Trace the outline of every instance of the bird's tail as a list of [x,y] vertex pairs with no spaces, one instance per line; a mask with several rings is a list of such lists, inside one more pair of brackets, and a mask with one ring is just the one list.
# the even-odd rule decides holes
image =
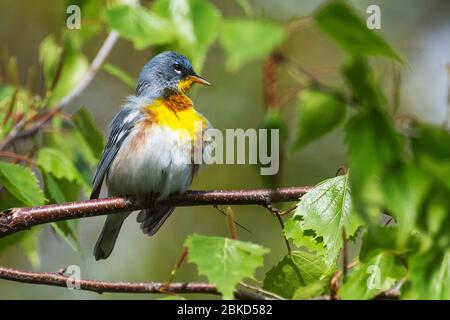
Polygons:
[[101,233],[98,239],[94,249],[94,256],[96,260],[99,260],[108,258],[112,251],[123,223],[128,216],[131,212],[126,212],[122,213],[109,215],[107,217]]
[[157,209],[145,209],[140,211],[137,217],[137,222],[141,224],[141,228],[144,233],[150,236],[154,235],[171,214],[175,208],[173,207],[162,207]]

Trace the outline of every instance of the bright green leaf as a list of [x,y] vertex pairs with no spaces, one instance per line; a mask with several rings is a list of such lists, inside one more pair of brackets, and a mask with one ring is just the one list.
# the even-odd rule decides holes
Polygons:
[[421,206],[429,186],[429,181],[425,175],[414,167],[410,165],[402,165],[392,169],[391,171],[387,172],[381,182],[382,189],[384,194],[385,204],[387,209],[397,220],[399,228],[406,233],[416,230],[416,222],[420,212]]
[[80,20],[81,28],[79,29],[65,29],[64,37],[70,38],[70,40],[76,47],[80,48],[90,39],[97,34],[102,30],[101,15],[104,5],[103,1],[79,0],[66,0],[66,8],[70,5],[76,5],[80,7],[81,15],[81,22]]
[[299,104],[298,108],[299,118],[298,128],[299,132],[294,147],[299,148],[324,135],[335,128],[344,120],[346,112],[346,105],[341,99],[331,94],[313,90],[302,90],[299,96]]
[[170,43],[174,37],[174,32],[172,24],[166,19],[153,13],[149,10],[141,6],[128,6],[124,5],[111,8],[105,11],[105,19],[110,28],[117,31],[120,35],[129,40],[132,41],[136,49],[143,49],[151,45],[158,45]]
[[372,299],[378,292],[390,290],[399,280],[406,276],[407,270],[402,262],[394,256],[384,254],[376,256],[366,263],[360,264],[352,269],[350,274],[347,278],[345,283],[341,286],[338,292],[339,297],[343,299]]
[[103,151],[104,145],[104,139],[102,133],[98,129],[88,110],[83,107],[78,110],[73,116],[72,119],[75,126],[90,148],[94,156],[99,160]]
[[323,255],[326,249],[324,246],[323,242],[318,242],[314,237],[314,233],[312,232],[308,233],[303,230],[302,224],[301,220],[297,217],[293,217],[289,219],[284,223],[284,233],[287,239],[292,239],[295,246],[300,248],[301,247],[308,249],[308,251]]
[[300,287],[295,291],[292,297],[292,299],[297,300],[304,300],[319,297],[322,295],[326,294],[329,289],[329,280],[330,279],[326,278],[325,279],[313,282],[306,285],[307,286]]
[[59,61],[61,57],[62,48],[57,44],[53,36],[49,35],[41,42],[39,50],[39,58],[43,68],[44,77],[47,88],[49,88],[52,84]]
[[310,284],[315,283],[325,278],[331,274],[332,269],[324,263],[323,257],[303,251],[294,251],[291,256],[287,255],[280,262],[267,272],[263,285],[264,289],[290,299],[296,291]]
[[27,234],[20,242],[20,246],[24,251],[27,257],[33,268],[35,268],[39,267],[41,262],[40,257],[38,251],[39,240],[39,236],[41,229],[42,228],[34,228],[28,231],[27,230]]
[[223,23],[220,41],[228,55],[227,64],[230,69],[236,70],[247,62],[257,59],[262,59],[273,51],[276,47],[280,45],[283,40],[285,33],[282,27],[274,23],[263,20],[228,20]]
[[447,246],[447,250],[436,250],[436,248],[431,248],[426,252],[421,252],[414,255],[408,260],[411,272],[411,289],[406,293],[405,298],[410,299],[435,299],[450,300],[450,251]]
[[194,65],[198,70],[203,66],[207,50],[211,46],[218,36],[221,19],[220,11],[211,3],[205,0],[190,0],[192,20],[196,41],[189,47],[188,52],[192,59]]
[[235,0],[236,3],[241,7],[245,14],[245,15],[249,16],[253,15],[253,10],[251,5],[248,0]]
[[393,169],[395,164],[401,161],[402,146],[400,137],[396,133],[392,123],[382,111],[377,109],[366,109],[351,118],[347,124],[345,132],[345,139],[347,144],[350,168],[351,173],[350,176],[353,192],[353,197],[359,205],[363,201],[373,203],[371,204],[381,203],[383,197],[382,190],[380,190],[379,181],[387,170]]
[[355,101],[355,102],[367,107],[379,108],[383,105],[384,99],[375,82],[373,73],[367,61],[363,59],[352,59],[343,66],[341,71],[344,78],[352,92],[352,97]]
[[68,220],[64,221],[59,221],[51,224],[52,227],[58,235],[61,238],[67,243],[72,250],[78,252],[80,248],[79,249],[79,245],[77,235],[77,226],[76,221],[71,220]]
[[157,0],[152,7],[153,11],[159,15],[171,21],[175,34],[176,41],[171,46],[172,49],[181,51],[190,58],[196,70],[201,70],[206,56],[207,51],[218,36],[221,19],[220,11],[209,1],[205,0]]
[[398,226],[392,227],[384,227],[377,225],[371,225],[365,233],[363,237],[359,257],[360,261],[365,263],[382,254],[387,255],[395,255],[400,256],[417,249],[411,238],[406,239],[400,234]]
[[86,183],[75,166],[65,155],[65,154],[56,149],[50,148],[42,148],[39,152],[36,162],[39,167],[45,172],[54,176],[59,179],[65,179],[71,182],[75,182],[84,188],[88,192],[90,188]]
[[253,278],[255,269],[263,265],[263,256],[270,251],[261,246],[245,242],[219,237],[213,237],[196,235],[192,235],[187,238],[185,244],[188,248],[189,252],[188,258],[189,262],[196,264],[200,274],[207,276],[210,282],[214,283],[222,294],[224,299],[232,299],[236,285],[245,278]]
[[89,67],[89,63],[86,57],[80,52],[70,50],[66,50],[64,57],[64,62],[59,78],[51,96],[49,100],[49,104],[52,105],[61,99],[69,93],[81,80],[85,75]]
[[0,161],[0,184],[4,186],[12,195],[28,206],[36,206],[44,204],[46,200],[35,175],[29,168],[19,165]]
[[401,62],[402,60],[398,55],[389,45],[389,44],[374,31],[369,29],[361,18],[357,16],[351,8],[341,1],[332,1],[318,11],[315,15],[315,20],[320,29],[331,38],[343,49],[350,55],[355,56],[365,56],[376,55],[383,56],[394,59]]
[[415,156],[415,159],[420,168],[450,189],[450,135],[448,130],[437,126],[427,125],[418,125],[415,129],[415,136],[412,140],[412,145]]
[[330,179],[326,180],[318,185],[301,198],[295,213],[295,217],[301,217],[301,225],[304,230],[313,230],[317,238],[321,237],[327,249],[327,264],[332,266],[343,245],[342,237],[343,227],[348,238],[354,236],[359,227],[363,225],[358,215],[353,211],[350,185],[348,175],[343,175]]
[[45,189],[45,190],[49,198],[55,203],[62,203],[66,202],[66,201],[64,193],[59,186],[55,178],[50,174],[46,172],[44,172],[43,177],[44,175]]

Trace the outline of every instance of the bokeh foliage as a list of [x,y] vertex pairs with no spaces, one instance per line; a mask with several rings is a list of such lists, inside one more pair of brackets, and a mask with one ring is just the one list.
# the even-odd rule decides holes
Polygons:
[[[294,214],[285,221],[284,233],[296,248],[270,269],[262,281],[264,289],[289,299],[304,299],[331,293],[330,279],[342,266],[339,258],[346,243],[358,237],[362,238],[362,246],[346,277],[334,294],[345,299],[370,299],[380,292],[400,287],[401,298],[450,299],[450,137],[447,128],[423,123],[414,118],[400,119],[394,114],[379,80],[374,77],[374,64],[393,64],[404,68],[404,59],[376,32],[369,30],[362,19],[343,1],[332,1],[316,10],[313,21],[328,39],[342,49],[346,57],[339,72],[343,86],[337,88],[324,85],[306,73],[298,99],[296,130],[288,133],[281,105],[271,104],[262,127],[283,129],[283,147],[286,134],[292,137],[292,145],[282,151],[293,153],[337,128],[344,130],[348,167],[343,174],[323,181],[300,200]],[[89,64],[83,50],[86,42],[99,32],[115,30],[124,38],[132,42],[136,50],[143,50],[151,46],[159,50],[171,49],[181,51],[191,59],[197,69],[201,69],[211,46],[219,44],[227,55],[227,67],[232,73],[252,61],[261,61],[278,54],[283,43],[289,40],[289,28],[278,23],[252,14],[251,6],[245,1],[238,1],[247,15],[241,18],[228,18],[213,4],[205,0],[156,0],[146,7],[135,1],[107,1],[84,0],[76,2],[84,13],[81,30],[65,31],[60,40],[49,34],[41,44],[39,55],[45,90],[37,91],[35,71],[30,70],[28,83],[18,80],[16,59],[3,52],[1,62],[5,66],[0,85],[0,140],[6,137],[20,120],[30,122],[55,108],[63,97],[69,93],[88,70]],[[0,164],[0,210],[15,206],[32,206],[76,200],[89,195],[91,175],[103,148],[103,138],[88,110],[82,108],[69,117],[63,113],[53,118],[49,129],[30,139],[18,158],[4,152]],[[190,253],[188,261],[197,265],[200,273],[217,286],[225,298],[231,298],[234,288],[246,278],[254,278],[256,268],[263,265],[263,257],[269,251],[260,245],[219,237],[192,235],[185,240]],[[36,243],[42,227],[0,239],[0,253],[13,245],[23,247],[33,266],[40,264]],[[76,221],[52,223],[54,229],[74,250],[78,249]],[[131,86],[132,78],[117,66],[107,63],[103,69]],[[277,179],[266,182],[271,186],[281,183]],[[388,215],[393,221],[389,223],[380,223]],[[280,65],[291,63],[280,58]]]

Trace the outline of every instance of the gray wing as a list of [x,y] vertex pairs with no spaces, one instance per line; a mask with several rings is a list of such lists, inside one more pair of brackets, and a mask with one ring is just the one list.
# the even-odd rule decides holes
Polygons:
[[126,106],[115,116],[109,126],[109,134],[108,141],[102,154],[100,161],[93,179],[93,187],[90,199],[98,199],[104,177],[121,146],[123,142],[129,134],[131,130],[134,126],[140,115],[139,111],[137,109],[130,106]]

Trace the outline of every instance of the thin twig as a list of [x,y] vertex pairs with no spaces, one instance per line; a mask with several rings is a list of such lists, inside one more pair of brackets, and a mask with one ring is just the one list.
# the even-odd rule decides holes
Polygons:
[[182,264],[185,260],[188,254],[188,248],[184,246],[183,246],[182,250],[170,274],[168,284],[167,282],[167,287],[169,287],[170,283],[172,283],[175,277],[176,273]]
[[19,161],[25,161],[30,165],[35,165],[35,161],[30,158],[26,156],[22,155],[12,152],[4,151],[0,151],[0,157],[4,157]]
[[281,300],[286,300],[285,298],[280,296],[276,294],[263,289],[258,287],[253,286],[243,282],[240,282],[239,284],[244,287],[251,290],[264,295],[270,297],[274,299]]
[[290,256],[292,252],[291,247],[289,241],[286,237],[283,231],[284,231],[284,223],[280,215],[282,212],[281,210],[274,207],[270,204],[267,204],[263,206],[268,209],[277,219],[281,227],[286,245],[288,253],[289,257]]
[[[179,294],[188,293],[220,295],[217,289],[214,285],[207,283],[196,283],[192,282],[182,283],[171,283],[169,284],[161,282],[115,282],[92,280],[76,279],[70,276],[66,276],[62,273],[38,272],[27,272],[8,268],[0,267],[0,279],[31,284],[55,286],[60,287],[69,288],[68,284],[70,284],[70,288],[79,288],[79,290],[90,291],[98,293],[154,293],[158,294],[177,293]],[[238,289],[235,293],[235,299],[268,299],[260,294],[252,292],[248,292]]]
[[236,240],[238,239],[237,232],[234,222],[234,217],[233,210],[230,208],[232,207],[227,207],[227,212],[226,210],[227,217],[227,221],[228,229],[230,234],[230,238],[234,240]]
[[259,205],[266,205],[271,203],[280,202],[296,201],[310,189],[310,187],[286,187],[288,188],[243,190],[198,190],[188,191],[181,195],[177,194],[160,201],[156,204],[154,200],[147,195],[139,195],[127,197],[123,197],[107,198],[41,206],[25,208],[14,208],[6,210],[0,213],[0,238],[21,231],[29,229],[34,226],[58,221],[105,215],[128,211],[140,210],[146,208],[152,208],[156,206],[183,206],[206,205],[248,205],[252,204]]
[[[238,226],[244,230],[251,234],[252,233],[251,230],[250,230],[235,220],[234,219],[234,224]],[[219,209],[221,208],[217,205],[212,206],[219,211],[217,212],[219,212],[226,217],[227,217],[227,216],[226,212],[221,209]]]
[[16,101],[19,88],[20,87],[16,86],[12,95],[10,101],[7,111],[4,117],[2,122],[2,126],[5,126],[8,121],[10,118],[13,112]]
[[63,47],[60,53],[58,64],[53,78],[49,88],[50,88],[50,91],[53,91],[55,88],[60,78],[61,73],[63,68],[65,57],[65,51]]

